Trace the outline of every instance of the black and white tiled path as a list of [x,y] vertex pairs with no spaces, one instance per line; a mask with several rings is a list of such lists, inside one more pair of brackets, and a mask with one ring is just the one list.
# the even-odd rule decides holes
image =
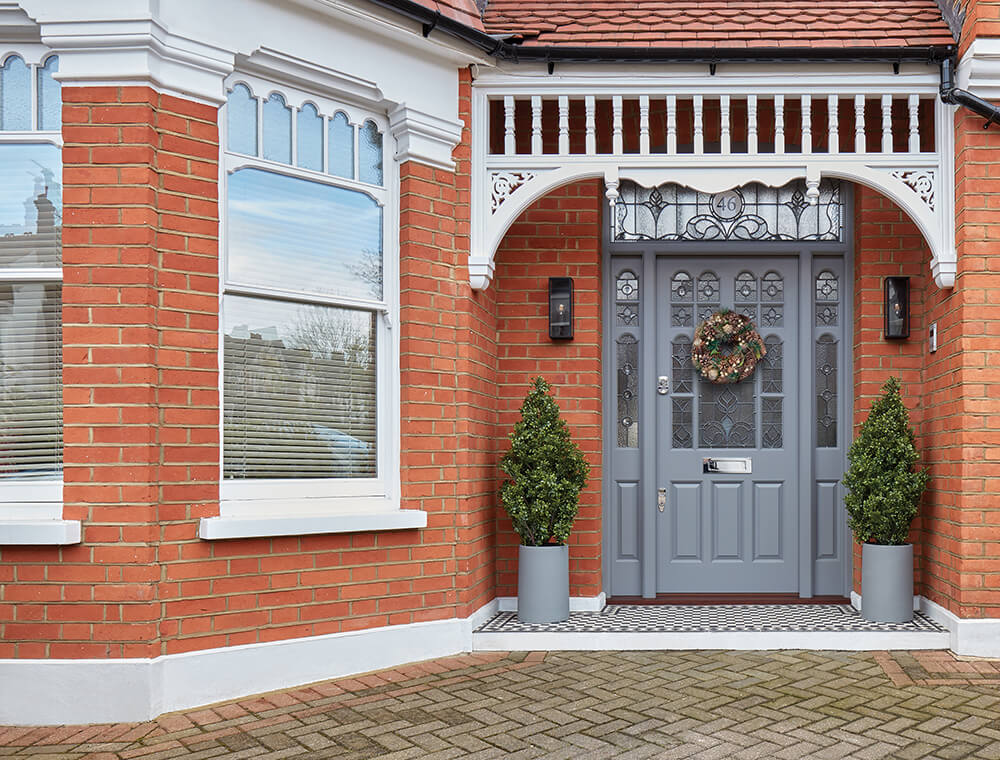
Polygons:
[[500,612],[475,632],[572,632],[585,633],[608,632],[673,632],[758,631],[762,632],[873,631],[944,631],[943,627],[916,612],[911,623],[879,623],[867,621],[850,605],[788,604],[780,605],[609,605],[601,612],[572,612],[569,620],[557,623],[535,624],[519,622],[516,612]]
[[949,649],[950,631],[923,615],[915,612],[912,622],[901,624],[868,622],[849,605],[793,604],[789,605],[609,605],[599,612],[572,612],[568,621],[545,624],[521,623],[516,612],[499,612],[472,632],[473,651],[699,650],[704,649],[751,650],[806,649],[811,650],[863,650]]

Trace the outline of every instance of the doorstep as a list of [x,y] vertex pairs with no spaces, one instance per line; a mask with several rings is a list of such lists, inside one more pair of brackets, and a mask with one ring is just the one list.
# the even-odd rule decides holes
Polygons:
[[950,634],[947,629],[918,612],[910,623],[876,623],[865,620],[850,604],[782,604],[778,605],[608,605],[600,612],[572,612],[568,621],[545,624],[526,624],[518,621],[516,612],[501,612],[476,629],[472,635],[472,651],[617,650],[686,650],[709,649],[751,650],[790,649],[834,650],[886,650],[949,649]]

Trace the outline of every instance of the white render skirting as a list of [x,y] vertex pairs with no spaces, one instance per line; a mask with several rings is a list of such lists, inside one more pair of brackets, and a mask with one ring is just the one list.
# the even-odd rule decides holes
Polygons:
[[[472,633],[501,611],[513,611],[516,599],[494,599],[467,618],[376,628],[368,630],[162,656],[154,659],[94,660],[0,660],[0,725],[43,725],[143,721],[164,713],[434,658],[475,651],[522,650],[732,649],[737,650],[797,649],[861,650],[949,648],[961,655],[1000,656],[1000,619],[962,620],[930,600],[919,598],[919,611],[949,630],[941,632],[743,631],[643,633],[618,632],[598,633]],[[574,598],[573,611],[599,611],[605,602],[603,593],[594,598]]]
[[0,660],[0,725],[45,725],[144,721],[164,713],[261,693],[471,651],[471,631],[497,613],[498,605],[495,599],[467,618],[377,628],[361,631],[198,651],[149,659],[95,660]]

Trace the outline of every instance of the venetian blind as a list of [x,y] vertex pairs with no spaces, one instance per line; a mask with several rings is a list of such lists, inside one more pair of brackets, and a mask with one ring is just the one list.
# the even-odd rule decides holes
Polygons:
[[62,470],[62,426],[61,285],[58,272],[61,265],[61,188],[58,182],[61,171],[59,148],[45,144],[9,144],[0,146],[0,174],[6,178],[0,189],[0,479],[57,479]]
[[225,299],[224,380],[224,477],[231,478],[376,478],[377,395],[375,314],[369,311],[231,296]]

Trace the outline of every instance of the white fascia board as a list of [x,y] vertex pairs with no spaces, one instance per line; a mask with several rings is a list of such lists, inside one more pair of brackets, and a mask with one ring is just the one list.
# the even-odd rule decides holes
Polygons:
[[903,63],[898,74],[894,74],[889,64],[856,63],[800,64],[795,62],[718,64],[715,75],[711,75],[707,64],[695,63],[660,64],[654,63],[556,63],[553,73],[549,74],[546,62],[515,63],[500,60],[494,66],[476,66],[474,87],[501,88],[508,85],[519,94],[531,93],[533,86],[572,96],[600,93],[603,88],[615,94],[648,94],[660,87],[679,93],[687,89],[693,94],[705,94],[715,90],[735,95],[743,91],[794,94],[811,93],[852,95],[865,93],[884,94],[936,93],[939,83],[938,67],[912,63]]
[[262,517],[216,517],[202,518],[199,527],[199,537],[204,540],[216,540],[240,538],[318,534],[333,533],[417,529],[427,527],[427,512],[407,509],[387,512],[375,512],[363,514],[298,515]]
[[982,98],[994,101],[1000,100],[1000,38],[978,38],[972,42],[959,62],[956,73],[956,83],[959,88],[965,89]]

